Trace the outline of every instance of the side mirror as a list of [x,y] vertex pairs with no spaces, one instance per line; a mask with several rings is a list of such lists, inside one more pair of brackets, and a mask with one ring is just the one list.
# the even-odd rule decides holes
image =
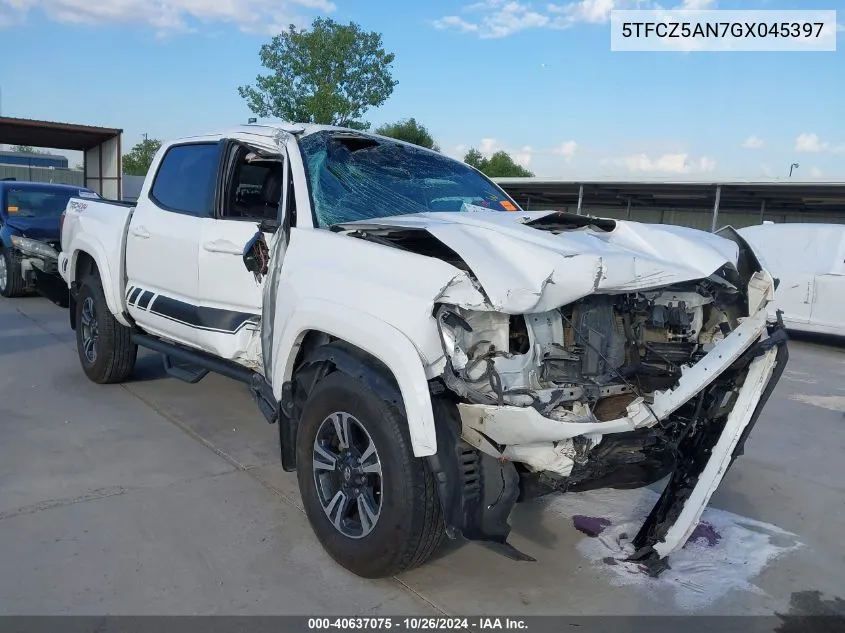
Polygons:
[[243,255],[243,261],[247,270],[255,275],[257,281],[260,281],[263,276],[267,274],[269,265],[269,250],[262,231],[258,231],[247,243],[244,248]]
[[279,222],[275,219],[265,218],[260,223],[258,227],[259,231],[265,233],[274,233],[278,230],[279,226]]

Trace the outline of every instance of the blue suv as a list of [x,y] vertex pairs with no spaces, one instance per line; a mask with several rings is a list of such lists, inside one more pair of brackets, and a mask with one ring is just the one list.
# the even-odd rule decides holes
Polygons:
[[0,295],[10,298],[20,296],[31,289],[62,305],[67,303],[67,289],[57,270],[57,261],[61,246],[61,218],[69,199],[73,197],[101,198],[98,194],[87,188],[69,185],[3,180],[0,184]]

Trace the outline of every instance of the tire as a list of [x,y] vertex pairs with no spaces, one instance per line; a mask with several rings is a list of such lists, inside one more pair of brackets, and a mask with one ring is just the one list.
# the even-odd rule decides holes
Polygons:
[[[334,372],[318,383],[306,401],[297,435],[297,472],[301,496],[308,519],[321,545],[336,562],[356,575],[367,578],[388,577],[425,563],[441,544],[445,534],[443,516],[433,477],[425,461],[413,456],[406,417],[394,407],[377,397],[359,382],[340,372]],[[328,442],[339,437],[330,418],[338,419],[339,414],[346,414],[353,453],[360,456],[372,442],[376,452],[362,463],[367,480],[357,488],[369,508],[379,510],[370,532],[364,533],[366,522],[361,521],[361,507],[354,495],[355,487],[346,498],[352,500],[345,520],[332,521],[325,507],[330,507],[333,519],[337,519],[340,502],[332,508],[329,498],[335,499],[332,484],[343,493],[344,468],[329,469],[330,460],[322,456],[315,458],[315,445],[327,447],[335,457],[343,453]],[[374,475],[374,463],[380,463],[381,476]],[[354,467],[348,485],[356,486]],[[321,461],[325,468],[315,468],[315,461]]]
[[9,250],[0,246],[0,258],[2,258],[2,262],[0,262],[0,295],[9,298],[19,297],[23,295],[24,286],[24,282],[19,262],[14,261]]
[[117,321],[108,309],[100,278],[94,273],[85,277],[80,286],[75,306],[76,312],[76,334],[78,355],[84,372],[91,381],[100,384],[117,383],[125,381],[131,374],[135,365],[137,354],[137,346],[131,342],[130,329]]

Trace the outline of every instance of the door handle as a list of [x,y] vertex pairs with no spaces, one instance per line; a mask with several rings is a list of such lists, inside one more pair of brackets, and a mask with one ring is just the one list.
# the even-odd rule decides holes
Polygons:
[[132,235],[138,237],[142,239],[147,239],[151,237],[151,235],[147,229],[142,226],[134,227],[131,231]]
[[209,252],[227,254],[238,256],[243,256],[244,247],[227,240],[213,240],[215,241],[203,242],[203,249]]

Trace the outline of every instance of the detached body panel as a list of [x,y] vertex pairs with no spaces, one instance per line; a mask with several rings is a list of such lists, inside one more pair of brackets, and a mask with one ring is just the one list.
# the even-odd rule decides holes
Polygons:
[[813,223],[799,224],[786,223],[755,226],[743,228],[738,231],[758,252],[766,267],[779,282],[774,301],[769,306],[770,318],[780,309],[787,328],[796,331],[845,336],[845,226]]

